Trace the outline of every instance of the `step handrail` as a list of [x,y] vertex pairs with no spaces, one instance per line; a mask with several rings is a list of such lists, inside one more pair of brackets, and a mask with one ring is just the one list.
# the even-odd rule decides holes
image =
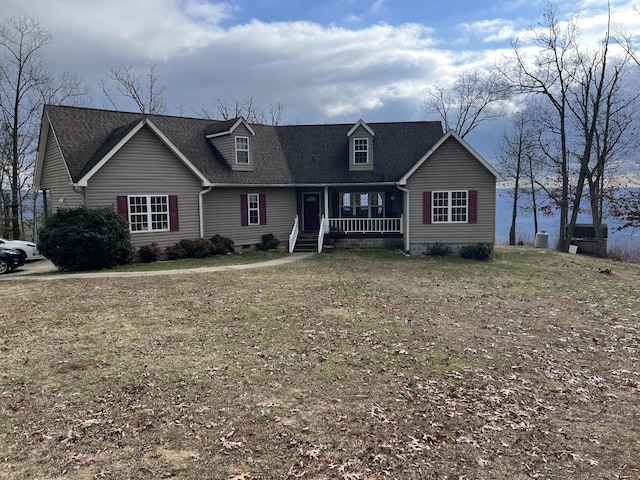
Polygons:
[[289,243],[288,247],[289,253],[293,253],[297,240],[299,232],[299,219],[297,214],[296,216],[295,214],[293,227],[290,235],[289,236]]

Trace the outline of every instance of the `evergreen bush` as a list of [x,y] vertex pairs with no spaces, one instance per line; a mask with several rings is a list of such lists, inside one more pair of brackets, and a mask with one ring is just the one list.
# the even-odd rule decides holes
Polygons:
[[154,242],[148,245],[144,245],[139,248],[138,253],[143,263],[149,263],[154,262],[159,260],[162,254],[161,250],[157,243]]
[[493,248],[490,244],[476,243],[478,244],[470,245],[466,246],[461,249],[461,254],[462,258],[476,260],[485,261],[489,260],[492,256],[493,252]]
[[167,247],[165,251],[169,259],[200,258],[204,258],[214,254],[214,246],[211,240],[199,238],[200,239],[186,239],[180,240],[177,244]]
[[255,246],[259,250],[267,251],[276,249],[280,242],[272,233],[262,235],[261,242]]
[[213,255],[220,254],[234,253],[235,251],[233,242],[230,238],[226,237],[216,234],[210,238],[214,248]]
[[116,265],[129,263],[133,254],[134,249],[131,243],[128,224],[113,208],[107,207],[93,208],[77,207],[71,208],[59,209],[52,215],[47,218],[45,225],[39,232],[38,250],[46,257],[59,269],[65,271],[76,271],[109,268]]

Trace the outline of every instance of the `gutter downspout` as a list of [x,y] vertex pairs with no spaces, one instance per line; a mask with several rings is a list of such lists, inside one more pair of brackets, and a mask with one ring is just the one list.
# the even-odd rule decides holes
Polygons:
[[203,200],[203,196],[211,191],[213,187],[210,186],[200,192],[198,197],[199,215],[200,238],[204,238],[204,231]]
[[86,188],[84,187],[80,187],[75,183],[73,184],[72,185],[72,189],[74,193],[77,193],[81,195],[82,199],[82,205],[86,207]]
[[405,201],[404,212],[405,212],[406,226],[404,234],[405,252],[410,254],[410,208],[410,199],[409,190],[405,187],[396,184],[396,187],[401,191],[405,193],[404,197]]

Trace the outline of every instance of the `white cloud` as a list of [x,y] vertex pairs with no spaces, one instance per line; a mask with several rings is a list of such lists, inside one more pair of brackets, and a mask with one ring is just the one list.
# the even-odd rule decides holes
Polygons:
[[91,54],[90,49],[141,59],[163,60],[182,52],[194,50],[210,44],[215,35],[219,22],[228,17],[231,9],[226,3],[212,4],[204,0],[142,0],[118,1],[50,0],[43,2],[36,0],[22,0],[13,13],[10,9],[5,9],[6,15],[23,11],[36,15],[47,29],[53,32],[55,41],[69,45],[74,44],[85,49],[85,54]]
[[374,14],[378,13],[382,10],[385,0],[375,0],[370,8],[370,12]]
[[467,32],[470,36],[469,42],[473,38],[478,38],[483,42],[487,43],[494,42],[501,42],[508,41],[515,35],[516,31],[512,21],[503,19],[494,19],[490,20],[486,20],[470,23],[465,23],[461,24],[461,28]]
[[[157,65],[161,83],[166,84],[166,99],[169,106],[181,106],[185,115],[210,106],[215,98],[244,100],[252,96],[263,105],[281,101],[291,122],[347,121],[359,115],[367,120],[406,119],[422,115],[423,92],[431,85],[449,85],[462,70],[491,67],[495,61],[509,54],[508,40],[513,34],[521,35],[542,17],[542,5],[537,18],[501,17],[458,25],[460,43],[443,42],[442,38],[453,33],[430,29],[419,23],[393,25],[382,23],[355,28],[371,14],[380,15],[392,7],[383,0],[368,0],[364,16],[352,19],[351,27],[325,26],[312,21],[272,22],[257,20],[233,25],[233,15],[237,12],[231,0],[225,3],[205,0],[21,0],[4,8],[6,16],[21,10],[36,14],[54,35],[50,61],[59,68],[67,67],[82,76],[96,89],[110,67],[129,63],[143,72],[152,62]],[[628,2],[614,4],[614,19],[639,20]],[[580,23],[586,33],[601,30],[602,12],[593,20],[585,13]],[[343,0],[344,14],[349,14],[348,0]],[[95,106],[103,106],[98,93],[94,99]]]

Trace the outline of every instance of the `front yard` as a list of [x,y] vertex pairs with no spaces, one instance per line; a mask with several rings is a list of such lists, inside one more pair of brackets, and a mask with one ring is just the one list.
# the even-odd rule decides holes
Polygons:
[[3,307],[0,323],[0,478],[38,478],[235,479],[338,479],[351,480],[473,478],[509,479],[532,478],[640,478],[640,266],[534,249],[501,247],[491,262],[404,256],[393,252],[341,251],[273,268],[154,277],[81,279],[68,276],[53,280],[3,282]]

